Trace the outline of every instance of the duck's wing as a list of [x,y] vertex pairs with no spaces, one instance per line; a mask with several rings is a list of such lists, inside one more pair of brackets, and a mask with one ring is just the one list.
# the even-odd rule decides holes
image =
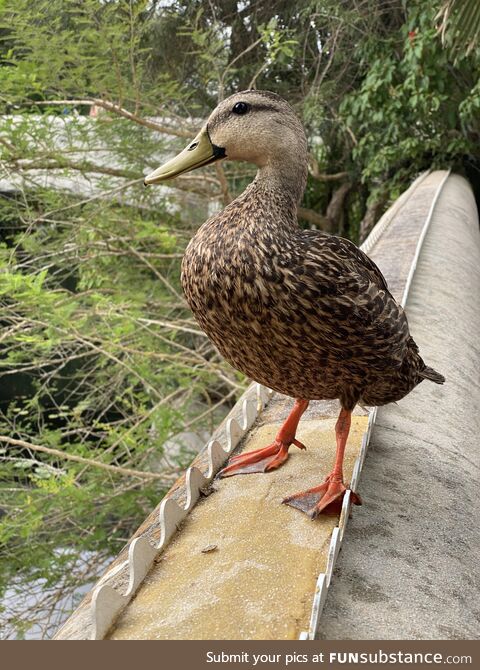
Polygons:
[[334,252],[345,259],[357,273],[366,275],[372,281],[377,284],[379,288],[388,291],[388,287],[386,279],[374,261],[350,240],[332,235],[326,241],[326,246],[332,248]]
[[373,282],[380,288],[388,291],[387,281],[378,267],[364,252],[348,239],[314,230],[302,230],[301,233],[302,246],[327,261],[330,260],[335,263],[340,260],[345,268],[354,273],[363,276]]
[[346,281],[343,285],[343,295],[341,299],[345,300],[350,304],[352,317],[352,325],[358,323],[359,329],[362,333],[362,339],[368,349],[374,353],[374,361],[372,358],[372,366],[377,368],[390,367],[400,367],[403,363],[413,341],[410,335],[407,318],[404,311],[387,289],[381,288],[373,282],[351,277],[350,281]]
[[[311,285],[316,281],[318,288],[318,310],[326,314],[335,322],[351,331],[353,336],[357,335],[361,345],[356,345],[357,357],[369,359],[374,367],[401,366],[410,346],[410,337],[407,318],[403,309],[396,301],[389,291],[385,278],[374,262],[351,242],[343,238],[316,233],[316,231],[302,231],[308,233],[304,237],[305,260],[308,265]],[[321,295],[322,286],[327,286],[328,290]],[[358,346],[363,347],[364,356],[359,352]]]

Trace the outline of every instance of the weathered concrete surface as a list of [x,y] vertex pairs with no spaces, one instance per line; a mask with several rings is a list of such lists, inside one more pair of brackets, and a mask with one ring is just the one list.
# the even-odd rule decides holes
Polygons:
[[[307,452],[293,449],[287,465],[274,473],[234,477],[215,482],[213,494],[199,502],[187,518],[181,530],[160,556],[134,598],[115,624],[109,639],[297,639],[302,630],[308,629],[317,574],[326,570],[331,533],[338,520],[338,515],[321,517],[314,522],[301,512],[280,504],[284,496],[322,483],[331,468],[335,455],[334,418],[309,420],[307,415],[298,432],[299,439],[307,445]],[[345,476],[349,480],[368,421],[368,416],[353,416],[345,462]],[[274,439],[282,423],[266,423],[248,436],[245,451],[265,446]]]
[[[425,360],[445,375],[448,380],[443,387],[424,382],[397,405],[391,405],[379,410],[359,488],[365,506],[355,509],[337,566],[320,626],[321,639],[477,639],[480,635],[480,533],[480,486],[480,238],[475,204],[469,185],[461,178],[454,175],[448,179],[437,205],[418,263],[407,305],[410,328]],[[422,183],[424,217],[443,173],[435,173],[428,178],[429,192]]]

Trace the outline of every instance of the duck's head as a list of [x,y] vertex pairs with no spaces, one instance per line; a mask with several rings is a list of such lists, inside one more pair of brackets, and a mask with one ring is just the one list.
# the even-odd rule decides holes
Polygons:
[[306,139],[302,124],[289,104],[277,94],[266,91],[248,90],[233,95],[221,102],[212,113],[206,123],[198,134],[182,152],[149,175],[145,179],[145,185],[158,183],[172,178],[185,172],[225,159],[252,162],[260,168],[270,166],[279,168],[306,164]]

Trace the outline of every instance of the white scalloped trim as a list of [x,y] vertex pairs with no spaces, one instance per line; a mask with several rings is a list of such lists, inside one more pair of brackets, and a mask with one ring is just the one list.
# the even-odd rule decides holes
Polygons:
[[[130,545],[127,560],[104,575],[93,591],[91,606],[93,625],[91,640],[102,639],[131,599],[149,571],[156,556],[163,551],[181,523],[195,505],[201,494],[201,490],[211,482],[225,461],[251,427],[274,392],[259,384],[254,384],[249,391],[242,404],[241,424],[234,417],[227,420],[225,433],[227,442],[224,448],[218,439],[210,441],[207,446],[208,469],[204,475],[196,466],[187,468],[185,479],[186,501],[183,507],[172,498],[166,497],[162,502],[159,509],[160,541],[155,547],[145,536],[136,537]],[[122,594],[107,582],[128,566],[129,583],[126,593]]]

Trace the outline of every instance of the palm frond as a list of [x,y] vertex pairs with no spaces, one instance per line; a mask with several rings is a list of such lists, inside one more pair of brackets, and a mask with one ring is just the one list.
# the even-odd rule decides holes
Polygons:
[[441,21],[439,28],[443,44],[451,47],[453,51],[467,55],[479,46],[480,40],[480,4],[479,0],[444,0],[440,9],[436,17],[436,21]]

